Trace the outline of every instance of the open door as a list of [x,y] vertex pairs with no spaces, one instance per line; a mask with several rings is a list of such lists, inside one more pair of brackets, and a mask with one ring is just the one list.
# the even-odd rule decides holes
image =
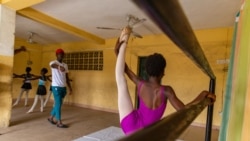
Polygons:
[[[137,75],[144,80],[147,80],[148,78],[148,76],[145,69],[145,65],[146,59],[148,57],[143,56],[139,56],[138,59],[138,70]],[[135,94],[136,92],[135,97],[135,108],[137,109],[139,106],[139,101],[137,92],[138,92],[137,88],[136,87],[136,91]]]

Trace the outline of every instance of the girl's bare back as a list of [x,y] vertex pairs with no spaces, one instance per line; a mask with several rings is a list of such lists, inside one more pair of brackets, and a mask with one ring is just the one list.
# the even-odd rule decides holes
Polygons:
[[144,82],[141,87],[139,93],[140,96],[144,103],[148,108],[154,110],[152,109],[157,109],[162,103],[164,99],[166,99],[165,95],[163,99],[163,95],[161,90],[162,86],[158,84],[153,84],[149,82]]

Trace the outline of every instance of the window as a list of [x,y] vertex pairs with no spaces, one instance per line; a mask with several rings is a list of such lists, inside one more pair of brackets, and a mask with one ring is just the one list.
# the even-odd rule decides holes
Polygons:
[[69,70],[99,70],[99,71],[103,70],[103,51],[87,51],[85,52],[80,52],[66,53],[64,58],[64,62],[68,65]]

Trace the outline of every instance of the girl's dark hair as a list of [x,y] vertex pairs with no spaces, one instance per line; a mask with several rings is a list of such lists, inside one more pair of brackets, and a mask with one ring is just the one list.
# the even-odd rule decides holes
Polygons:
[[43,74],[45,74],[49,71],[45,68],[42,68],[41,71],[45,73]]
[[32,69],[30,67],[26,67],[26,72],[30,72]]
[[153,54],[148,56],[145,63],[145,66],[147,74],[150,76],[158,77],[164,73],[164,70],[166,66],[166,61],[164,57],[160,54],[156,53]]

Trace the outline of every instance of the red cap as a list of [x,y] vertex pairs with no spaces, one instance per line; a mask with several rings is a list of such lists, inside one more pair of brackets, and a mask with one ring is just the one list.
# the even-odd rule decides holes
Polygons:
[[57,49],[56,52],[56,54],[64,54],[64,51],[61,49]]

